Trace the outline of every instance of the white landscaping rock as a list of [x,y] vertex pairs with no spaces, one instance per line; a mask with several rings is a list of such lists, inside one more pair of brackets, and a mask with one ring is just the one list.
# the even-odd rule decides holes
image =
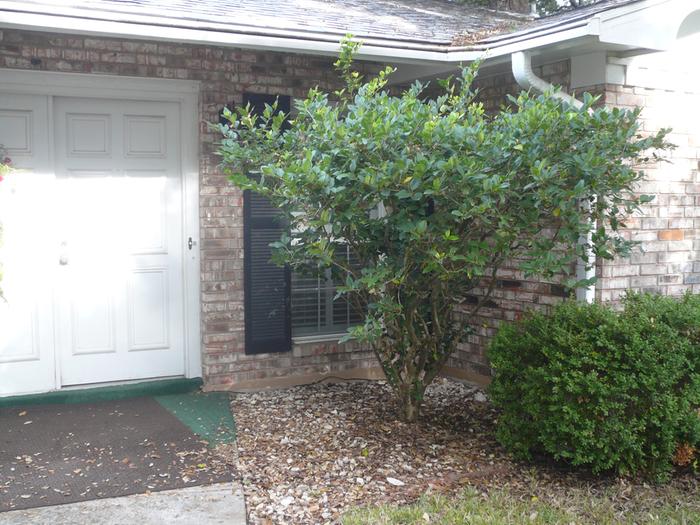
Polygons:
[[474,394],[473,398],[475,402],[484,403],[488,401],[488,399],[486,395],[481,391],[476,391]]

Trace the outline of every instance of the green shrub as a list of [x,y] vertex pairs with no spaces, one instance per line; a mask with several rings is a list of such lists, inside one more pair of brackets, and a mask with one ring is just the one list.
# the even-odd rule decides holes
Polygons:
[[700,419],[696,410],[700,403],[700,296],[687,295],[680,300],[647,294],[635,294],[627,297],[620,313],[601,305],[566,302],[555,308],[550,316],[535,312],[516,323],[504,325],[492,342],[488,355],[495,373],[489,394],[501,412],[497,431],[499,441],[518,457],[526,459],[542,453],[575,465],[589,466],[595,473],[613,470],[621,474],[641,473],[659,478],[665,478],[671,470],[674,453],[680,444],[696,446],[700,443]]

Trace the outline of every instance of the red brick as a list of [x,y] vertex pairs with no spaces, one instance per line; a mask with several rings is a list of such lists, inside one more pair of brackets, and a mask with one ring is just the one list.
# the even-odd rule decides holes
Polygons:
[[664,230],[658,232],[658,240],[665,240],[669,241],[671,240],[675,241],[684,239],[684,230],[678,229],[674,229],[670,230]]

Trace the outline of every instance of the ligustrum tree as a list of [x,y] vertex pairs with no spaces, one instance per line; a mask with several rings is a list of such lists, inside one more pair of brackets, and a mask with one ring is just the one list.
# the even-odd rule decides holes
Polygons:
[[[498,271],[505,263],[517,263],[525,275],[568,278],[578,256],[587,261],[589,250],[601,259],[628,252],[632,244],[623,238],[624,219],[649,198],[631,193],[643,174],[635,169],[646,151],[667,147],[663,133],[644,138],[638,136],[638,112],[593,107],[595,99],[587,95],[580,110],[548,94],[539,96],[523,93],[495,115],[487,115],[471,87],[478,67],[465,67],[458,78],[442,82],[445,94],[433,100],[425,99],[419,83],[394,96],[385,89],[392,69],[388,67],[366,83],[351,64],[359,44],[346,39],[336,66],[345,84],[344,89],[331,95],[312,88],[306,99],[298,101],[293,119],[270,107],[258,118],[247,107],[228,114],[219,151],[233,184],[268,197],[286,218],[290,231],[274,244],[274,260],[300,271],[308,267],[331,269],[335,278],[344,284],[338,290],[366,315],[363,323],[350,329],[348,336],[371,346],[399,400],[404,420],[416,420],[425,390],[470,331],[468,322],[459,322],[453,313],[460,302],[466,305],[466,320],[475,315],[493,289]],[[590,247],[576,242],[587,233],[593,220],[597,224]],[[348,264],[346,245],[350,248],[355,264]]]

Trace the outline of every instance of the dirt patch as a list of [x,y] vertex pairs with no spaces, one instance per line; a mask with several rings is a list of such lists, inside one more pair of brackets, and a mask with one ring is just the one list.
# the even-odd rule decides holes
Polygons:
[[388,386],[380,382],[337,383],[298,387],[282,391],[238,394],[231,399],[238,430],[238,469],[246,494],[250,523],[270,524],[334,523],[351,507],[388,503],[401,505],[412,502],[427,491],[454,495],[469,485],[485,491],[491,488],[507,488],[528,498],[530,494],[565,493],[571,486],[603,491],[618,482],[610,478],[598,478],[549,463],[534,466],[513,461],[493,438],[497,414],[481,391],[450,380],[439,380],[428,389],[423,419],[416,425],[406,424],[396,419],[396,408]]

